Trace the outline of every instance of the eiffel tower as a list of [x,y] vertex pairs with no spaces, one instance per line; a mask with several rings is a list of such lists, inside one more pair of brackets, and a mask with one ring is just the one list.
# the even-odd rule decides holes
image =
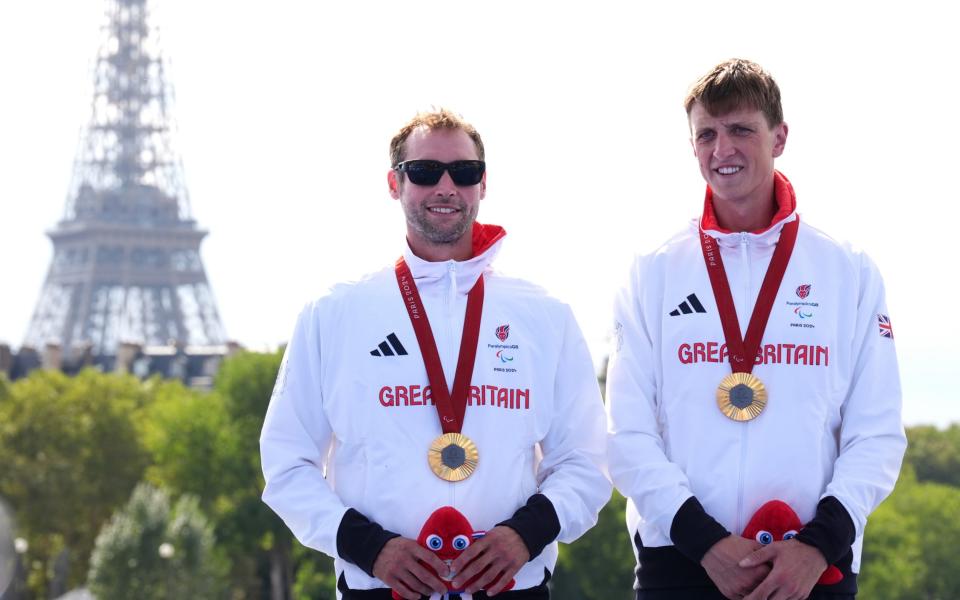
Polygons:
[[23,345],[39,349],[51,344],[61,347],[65,358],[81,352],[98,357],[116,357],[119,345],[218,345],[225,342],[225,334],[198,250],[205,233],[192,217],[180,159],[172,145],[172,90],[165,79],[163,59],[157,45],[157,29],[149,27],[147,0],[108,0],[104,38],[95,65],[92,116],[82,135],[64,214],[49,235],[55,252]]

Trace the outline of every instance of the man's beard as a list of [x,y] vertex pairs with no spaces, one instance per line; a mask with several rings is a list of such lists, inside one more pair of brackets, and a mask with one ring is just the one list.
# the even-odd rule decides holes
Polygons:
[[457,242],[466,234],[477,215],[477,206],[471,208],[462,203],[457,204],[459,218],[456,222],[440,227],[430,220],[430,214],[428,210],[419,206],[412,209],[404,207],[407,223],[425,239],[434,244],[453,244]]

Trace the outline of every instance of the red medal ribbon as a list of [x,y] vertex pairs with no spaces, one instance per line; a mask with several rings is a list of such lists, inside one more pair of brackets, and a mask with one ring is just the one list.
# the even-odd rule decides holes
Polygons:
[[403,257],[397,260],[395,268],[398,285],[421,351],[441,425],[443,433],[460,433],[463,425],[465,410],[477,352],[484,292],[483,274],[479,277],[469,292],[458,360],[454,379],[452,392],[448,390],[444,373],[434,336],[412,274]]
[[799,215],[795,220],[783,226],[779,240],[761,286],[750,320],[745,338],[741,337],[741,332],[735,307],[722,259],[719,246],[714,238],[701,229],[701,247],[717,305],[729,353],[730,364],[734,373],[751,373],[773,305],[796,241],[799,224]]

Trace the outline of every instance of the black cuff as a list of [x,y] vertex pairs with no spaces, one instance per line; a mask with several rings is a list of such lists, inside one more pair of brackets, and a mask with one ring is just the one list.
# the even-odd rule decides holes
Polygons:
[[528,499],[526,504],[518,509],[511,518],[496,524],[509,527],[517,532],[527,547],[531,560],[540,554],[546,546],[555,540],[559,534],[561,528],[559,520],[553,505],[545,495],[535,494]]
[[337,552],[340,557],[358,566],[368,575],[373,577],[373,566],[384,545],[391,539],[400,535],[386,530],[378,524],[371,521],[361,513],[351,508],[344,515],[338,528],[336,540]]
[[854,523],[848,512],[835,497],[827,496],[819,502],[813,519],[803,527],[796,537],[797,540],[817,548],[822,553],[828,564],[834,564],[850,551],[856,532]]
[[673,519],[670,531],[670,536],[675,546],[684,556],[698,564],[710,548],[720,540],[731,534],[703,509],[696,497],[691,496],[679,509]]

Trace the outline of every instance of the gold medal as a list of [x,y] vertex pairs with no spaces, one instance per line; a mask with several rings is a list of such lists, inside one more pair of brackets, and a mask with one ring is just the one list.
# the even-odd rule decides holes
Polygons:
[[737,421],[746,421],[754,419],[761,414],[767,403],[768,396],[764,385],[759,378],[751,373],[731,373],[722,380],[717,389],[716,396],[719,409],[725,416]]
[[479,457],[477,446],[465,435],[458,433],[446,433],[433,440],[428,453],[428,462],[432,471],[439,477],[447,481],[455,482],[463,480],[470,476],[476,469]]

